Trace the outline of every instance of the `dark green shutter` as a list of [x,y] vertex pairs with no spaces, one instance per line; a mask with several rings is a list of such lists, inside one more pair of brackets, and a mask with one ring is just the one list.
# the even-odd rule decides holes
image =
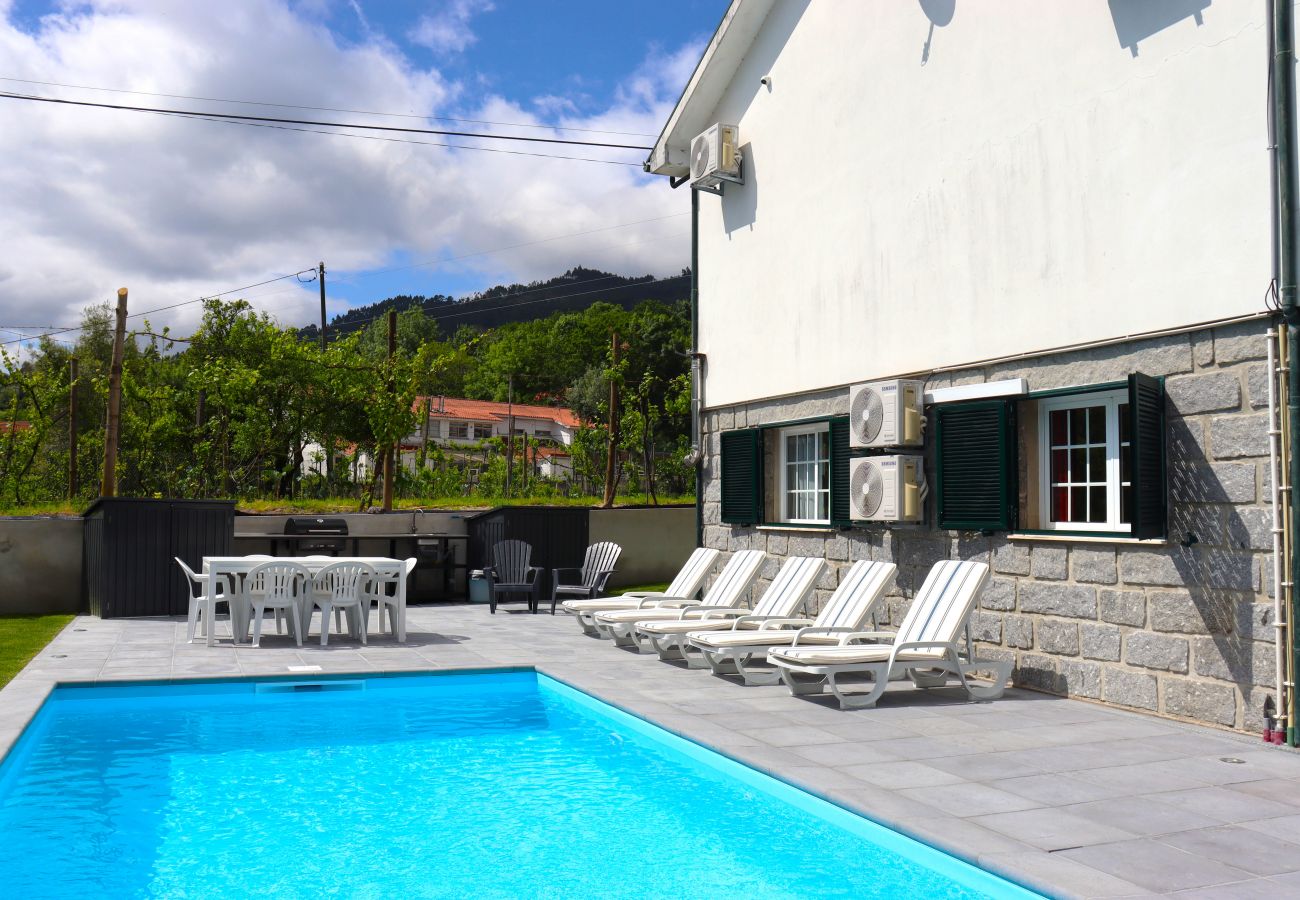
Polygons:
[[1128,395],[1131,445],[1132,521],[1132,536],[1139,539],[1163,538],[1166,534],[1165,400],[1163,381],[1140,373],[1134,373],[1128,377]]
[[850,488],[849,464],[850,460],[850,430],[848,417],[838,417],[830,420],[829,424],[830,496],[830,520],[833,525],[847,526],[852,524],[849,498]]
[[995,400],[941,405],[934,408],[937,452],[936,487],[939,526],[946,529],[987,531],[1012,529],[1016,526],[1018,501],[1017,480],[1017,453],[1014,400]]
[[721,521],[730,524],[754,524],[761,521],[762,495],[762,434],[760,429],[746,429],[726,432],[721,435]]

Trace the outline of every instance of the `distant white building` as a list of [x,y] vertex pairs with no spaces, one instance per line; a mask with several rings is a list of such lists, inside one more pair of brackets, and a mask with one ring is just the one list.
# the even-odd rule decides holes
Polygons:
[[[429,445],[448,446],[461,446],[473,444],[492,437],[507,437],[511,415],[516,433],[538,441],[547,441],[564,446],[572,445],[574,434],[581,424],[578,415],[565,408],[443,397],[422,397],[416,397],[414,410],[422,416],[428,411]],[[419,447],[423,441],[424,427],[423,422],[403,444]]]

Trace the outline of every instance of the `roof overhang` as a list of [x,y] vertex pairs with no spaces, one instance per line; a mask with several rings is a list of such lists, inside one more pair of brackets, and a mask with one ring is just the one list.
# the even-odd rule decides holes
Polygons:
[[690,141],[714,123],[710,119],[776,0],[733,0],[720,23],[644,164],[645,172],[680,179],[689,175],[689,157]]

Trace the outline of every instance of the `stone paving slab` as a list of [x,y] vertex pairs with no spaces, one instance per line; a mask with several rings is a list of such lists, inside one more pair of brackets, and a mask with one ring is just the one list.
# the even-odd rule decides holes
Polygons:
[[1054,896],[1228,898],[1300,896],[1300,754],[1243,736],[1043,694],[1012,689],[1000,701],[970,703],[958,688],[921,692],[903,683],[891,686],[874,710],[840,711],[829,698],[793,698],[780,686],[751,687],[622,649],[583,635],[568,617],[503,611],[494,617],[478,605],[412,607],[405,645],[379,635],[366,646],[334,636],[324,649],[314,640],[299,648],[286,636],[264,633],[262,647],[233,646],[226,636],[213,648],[185,642],[185,623],[178,619],[102,620],[79,616],[0,693],[0,754],[7,750],[56,683],[445,670],[528,665],[682,735],[956,855]]

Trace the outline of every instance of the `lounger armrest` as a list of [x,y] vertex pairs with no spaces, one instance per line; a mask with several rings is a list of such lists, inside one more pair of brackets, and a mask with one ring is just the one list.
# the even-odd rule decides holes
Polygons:
[[485,577],[488,581],[494,583],[499,581],[499,576],[495,566],[487,566],[482,570]]
[[795,617],[756,617],[761,619],[760,630],[773,630],[786,629],[811,625],[813,620],[805,618]]
[[660,597],[650,597],[643,601],[640,608],[643,608],[651,606],[663,608],[681,608],[698,606],[699,602],[689,598],[665,595]]
[[945,656],[949,656],[955,663],[959,658],[959,651],[955,643],[948,641],[913,641],[894,645],[891,652],[891,665],[900,653],[907,650],[928,649],[941,649],[946,651]]
[[542,567],[530,566],[527,572],[525,582],[529,584],[533,584],[537,578],[544,570]]
[[774,617],[769,616],[750,614],[743,610],[734,610],[731,614],[735,616],[732,626],[733,630],[740,628],[742,623],[749,624],[753,624],[757,623],[761,625]]
[[871,632],[848,632],[841,637],[840,644],[847,645],[859,641],[895,641],[897,637],[897,632],[887,632],[873,631]]
[[845,626],[837,627],[808,627],[800,628],[796,634],[793,646],[798,646],[802,637],[817,634],[849,634],[853,633],[853,628]]
[[744,610],[737,610],[732,607],[722,606],[705,606],[698,604],[682,608],[678,619],[698,618],[702,619],[708,617],[710,613],[719,613],[723,615],[731,615],[744,614]]
[[561,576],[565,573],[581,573],[581,567],[562,567],[553,569],[553,583],[559,584]]

